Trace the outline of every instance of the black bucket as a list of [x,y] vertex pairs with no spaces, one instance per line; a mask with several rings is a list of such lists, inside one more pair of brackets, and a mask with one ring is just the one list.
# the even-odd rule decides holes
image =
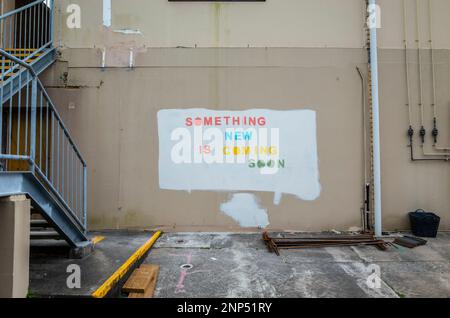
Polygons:
[[437,236],[440,221],[440,217],[435,214],[430,212],[426,212],[420,208],[414,212],[410,212],[409,215],[411,226],[412,232],[415,236],[422,237],[431,237],[433,238]]

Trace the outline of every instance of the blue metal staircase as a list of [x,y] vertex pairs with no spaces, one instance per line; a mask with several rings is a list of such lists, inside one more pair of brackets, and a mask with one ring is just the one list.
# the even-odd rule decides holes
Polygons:
[[87,223],[87,168],[86,163],[38,76],[55,61],[56,51],[53,45],[54,0],[37,0],[0,16],[0,171],[0,197],[23,194],[28,196],[34,209],[39,212],[46,221],[72,248],[81,248],[92,245],[86,235]]

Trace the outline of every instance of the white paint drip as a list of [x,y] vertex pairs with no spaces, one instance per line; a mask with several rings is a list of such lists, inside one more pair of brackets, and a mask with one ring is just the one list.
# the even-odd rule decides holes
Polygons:
[[281,201],[282,195],[282,193],[281,192],[277,192],[274,194],[274,198],[273,201],[274,205],[279,205]]
[[268,226],[269,224],[267,209],[261,208],[258,203],[257,199],[254,194],[244,193],[233,194],[233,195],[230,201],[221,204],[220,210],[227,215],[237,222],[240,226],[245,227],[257,227],[264,228]]
[[103,0],[103,25],[106,27],[111,27],[111,13],[112,9],[111,0]]
[[129,67],[132,68],[134,67],[134,54],[133,50],[130,50],[129,61]]
[[102,64],[101,62],[102,68],[105,68],[106,64],[106,50],[104,47],[102,50]]

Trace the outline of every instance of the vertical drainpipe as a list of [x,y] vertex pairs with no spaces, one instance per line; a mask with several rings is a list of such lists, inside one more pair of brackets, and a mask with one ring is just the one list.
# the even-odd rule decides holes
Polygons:
[[369,9],[372,15],[371,18],[372,25],[369,25],[370,31],[370,63],[371,73],[372,91],[373,135],[373,163],[374,185],[374,218],[375,236],[382,236],[382,220],[381,197],[381,173],[380,138],[379,107],[378,67],[378,58],[377,35],[378,18],[376,8],[376,0],[369,0]]

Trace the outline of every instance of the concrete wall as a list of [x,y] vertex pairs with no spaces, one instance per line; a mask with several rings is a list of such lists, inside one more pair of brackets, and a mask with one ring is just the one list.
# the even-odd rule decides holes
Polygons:
[[[3,0],[1,1],[0,2],[0,13],[1,15],[13,10],[15,7],[15,0]],[[9,32],[10,24],[10,19],[8,19],[0,25],[0,40],[3,41],[3,34],[5,37],[6,40],[9,36],[10,35],[6,32]]]
[[[241,3],[232,3],[170,2],[166,0],[133,0],[132,5],[128,1],[112,0],[111,27],[106,29],[103,24],[103,1],[99,0],[61,0],[63,11],[70,4],[79,4],[81,8],[83,32],[63,28],[61,34],[62,44],[71,47],[88,47],[115,46],[125,43],[139,47],[176,47],[180,46],[191,47],[271,47],[362,47],[364,33],[360,27],[364,19],[364,3],[359,0],[342,0],[338,1],[320,0],[293,0]],[[123,35],[124,30],[135,31],[137,35]],[[352,19],[346,18],[352,15]]]
[[[156,114],[159,109],[200,107],[221,110],[239,110],[253,108],[286,109],[311,109],[317,111],[317,134],[321,195],[316,201],[304,201],[289,195],[283,196],[279,205],[274,204],[272,193],[253,192],[267,211],[271,229],[319,230],[336,229],[346,230],[360,226],[364,186],[369,162],[364,147],[364,127],[363,84],[355,67],[360,67],[367,85],[367,53],[365,47],[365,0],[281,0],[262,3],[176,3],[160,0],[112,1],[111,27],[104,27],[102,1],[70,1],[81,5],[82,29],[67,29],[65,22],[67,12],[57,19],[57,38],[62,54],[59,62],[46,73],[44,78],[50,92],[87,159],[89,167],[89,225],[93,228],[157,227],[242,230],[238,224],[220,211],[220,204],[229,200],[229,192],[195,191],[191,192],[160,190],[158,179],[158,140]],[[442,217],[442,229],[450,229],[449,193],[450,187],[449,168],[446,162],[410,162],[406,131],[409,126],[406,87],[402,0],[382,0],[382,26],[380,33],[380,75],[382,146],[383,219],[386,230],[408,228],[406,213],[419,207],[435,211]],[[445,144],[450,136],[448,121],[450,94],[445,87],[450,75],[450,39],[445,31],[449,29],[450,2],[444,0],[434,0],[430,16],[426,1],[420,1],[420,45],[422,49],[424,121],[429,135],[431,131],[432,78],[428,20],[432,22],[439,116],[440,143]],[[417,134],[419,127],[419,91],[415,0],[407,0],[408,58],[412,121]],[[433,153],[431,137],[427,135],[426,150]],[[133,51],[134,69],[128,69],[130,51]],[[62,13],[69,1],[61,1]],[[416,150],[418,156],[422,150],[417,143]]]
[[[121,46],[134,47],[267,47],[362,48],[365,44],[365,32],[363,28],[366,18],[365,0],[273,0],[265,2],[233,3],[170,2],[166,0],[133,0],[132,5],[127,1],[112,0],[111,27],[104,27],[104,17],[103,0],[63,0],[58,1],[62,16],[58,18],[63,27],[57,30],[57,37],[63,46],[72,48],[115,47]],[[381,8],[382,26],[380,33],[380,47],[385,48],[403,48],[403,0],[378,0]],[[450,27],[450,3],[446,0],[432,0],[431,10],[434,46],[443,49],[450,49],[450,40],[445,31]],[[416,23],[416,0],[406,0],[409,39],[410,45],[415,45]],[[421,38],[428,41],[429,33],[429,9],[428,0],[419,1]],[[70,4],[78,4],[81,10],[81,29],[70,29],[65,26],[66,18],[71,14],[66,11]],[[428,43],[424,41],[423,46],[428,47]]]
[[14,9],[15,7],[15,0],[2,0],[0,3],[0,14],[3,14],[8,12]]
[[23,195],[0,198],[0,252],[2,256],[0,263],[0,280],[2,283],[0,286],[0,298],[24,298],[28,295],[29,277],[29,271],[30,219],[30,201]]

